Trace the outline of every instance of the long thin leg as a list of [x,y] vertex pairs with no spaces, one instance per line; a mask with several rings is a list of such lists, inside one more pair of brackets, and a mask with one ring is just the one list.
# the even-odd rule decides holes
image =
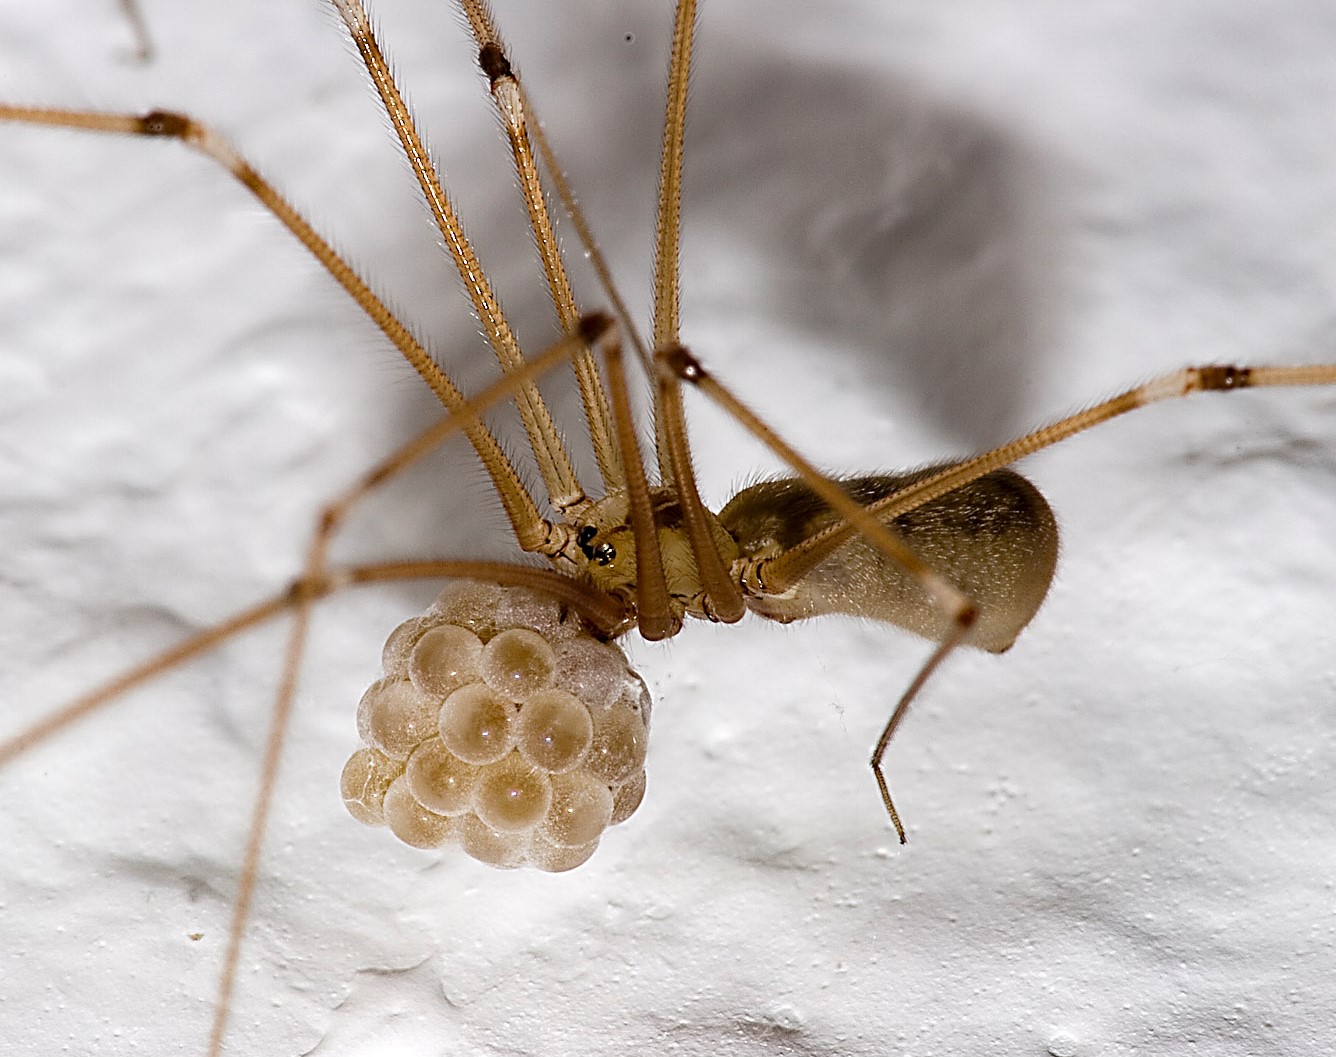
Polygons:
[[679,376],[672,361],[664,358],[683,351],[680,345],[667,348],[656,346],[656,417],[662,424],[661,439],[667,448],[667,458],[673,472],[683,516],[700,580],[714,619],[727,623],[739,621],[746,611],[742,590],[738,581],[726,566],[714,542],[710,516],[699,495],[689,451]]
[[626,489],[636,547],[636,594],[638,626],[642,636],[652,642],[673,636],[680,628],[680,621],[673,618],[670,607],[666,573],[655,522],[649,488],[635,432],[621,351],[614,326],[607,326],[599,341],[604,353],[613,401],[614,421],[627,472]]
[[[325,547],[314,542],[310,549],[304,573],[289,596],[293,619],[285,650],[281,676],[266,738],[258,786],[239,873],[207,1051],[209,1057],[218,1057],[222,1050],[240,956],[241,945],[255,890],[258,867],[295,699],[297,680],[308,637],[313,604],[325,573],[323,561]],[[316,534],[316,542],[326,533],[323,518]]]
[[661,149],[654,286],[654,313],[652,338],[655,348],[677,345],[680,339],[679,271],[682,180],[687,94],[696,15],[695,0],[677,0],[666,99],[663,140]]
[[[365,10],[359,0],[330,0],[343,19],[412,168],[475,311],[503,370],[518,371],[524,363],[522,352],[448,196],[373,33]],[[558,512],[578,509],[587,500],[552,417],[534,385],[523,388],[516,402],[552,504]]]
[[[901,843],[906,843],[906,835],[882,769],[882,758],[893,731],[908,710],[909,705],[946,657],[962,642],[977,616],[973,601],[928,565],[869,507],[860,506],[791,447],[724,386],[714,379],[686,349],[679,347],[670,354],[658,357],[663,366],[703,391],[754,436],[786,462],[810,488],[865,537],[922,584],[951,622],[951,629],[917,673],[897,704],[872,757],[872,767],[883,802]],[[738,579],[760,594],[781,590],[780,586],[764,583],[760,577],[761,562],[740,562]]]
[[728,623],[739,621],[746,610],[740,587],[727,568],[713,539],[712,520],[698,493],[691,457],[678,373],[661,365],[661,357],[679,348],[679,259],[683,152],[687,95],[696,13],[695,0],[678,0],[675,12],[660,167],[654,287],[653,329],[655,400],[654,421],[657,457],[661,481],[677,491],[687,532],[711,618]]
[[[553,227],[530,139],[527,100],[486,6],[478,0],[459,0],[479,48],[479,63],[489,82],[490,91],[507,134],[519,187],[524,199],[536,245],[561,328],[568,333],[577,327],[580,316]],[[625,486],[625,475],[613,437],[609,406],[593,355],[586,351],[575,357],[573,365],[595,454],[606,492],[621,491]]]
[[937,647],[902,694],[875,745],[870,760],[870,765],[885,807],[889,814],[894,828],[902,845],[907,843],[907,837],[902,823],[894,804],[883,768],[884,757],[893,735],[919,693],[946,658],[961,642],[968,631],[968,625],[957,624],[952,631]]
[[[679,345],[679,275],[682,175],[687,95],[696,13],[694,0],[677,0],[666,97],[663,139],[661,151],[657,220],[652,341],[655,350]],[[664,412],[656,403],[655,429],[660,475],[663,484],[671,484],[674,480]]]
[[316,585],[300,578],[276,595],[239,612],[131,668],[64,705],[0,743],[0,768],[37,747],[71,726],[162,675],[211,652],[244,631],[264,624],[296,606],[294,592],[305,591],[316,601],[347,587],[393,582],[439,579],[472,579],[512,586],[523,586],[549,593],[580,613],[593,626],[610,635],[618,631],[624,616],[621,608],[571,578],[544,568],[496,562],[470,562],[441,559],[381,563],[329,569],[323,582]]
[[[1198,392],[1230,392],[1249,388],[1336,385],[1336,364],[1243,367],[1223,365],[1184,368],[1162,376],[926,478],[866,508],[881,520],[890,521],[993,471],[1123,414],[1166,400],[1182,398]],[[858,529],[852,523],[836,524],[781,555],[759,564],[772,574],[779,573],[788,583],[802,576],[845,542]]]
[[[243,184],[312,254],[404,356],[450,412],[462,413],[468,400],[396,316],[344,260],[278,192],[217,133],[186,115],[159,110],[142,115],[0,105],[0,119],[101,132],[177,139],[217,162]],[[477,419],[468,419],[464,429],[495,487],[521,549],[540,553],[550,530],[512,464],[491,432]]]
[[521,82],[520,87],[526,112],[531,116],[530,132],[542,158],[544,167],[568,217],[576,230],[579,241],[625,335],[631,343],[648,376],[653,376],[653,365],[648,349],[620,292],[612,277],[611,270],[541,123],[537,118]]

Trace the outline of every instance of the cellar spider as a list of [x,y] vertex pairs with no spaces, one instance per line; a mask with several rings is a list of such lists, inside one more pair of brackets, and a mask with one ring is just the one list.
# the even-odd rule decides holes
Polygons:
[[[371,1032],[417,1032],[440,1048],[431,1024],[481,1045],[533,1040],[532,1028],[511,1020],[521,1007],[545,1022],[549,1047],[560,1052],[622,1052],[649,1037],[665,1008],[675,1009],[675,1034],[718,1052],[780,1050],[794,1031],[822,1038],[823,1019],[868,1032],[865,1049],[912,1048],[915,1041],[954,1051],[986,1043],[1011,1051],[1039,1039],[1050,1044],[1085,1034],[1135,1048],[1138,1041],[1184,1039],[1215,1030],[1221,1053],[1233,1042],[1240,1053],[1259,1040],[1286,1051],[1285,1038],[1323,1037],[1324,1013],[1316,994],[1329,974],[1330,949],[1305,938],[1323,910],[1317,878],[1330,874],[1319,781],[1330,771],[1330,737],[1319,724],[1331,691],[1329,615],[1331,575],[1330,544],[1305,532],[1305,521],[1330,523],[1330,399],[1290,393],[1191,403],[1126,427],[1103,449],[1097,435],[1038,463],[1065,523],[1068,558],[1062,585],[1044,612],[1034,646],[1026,636],[1006,666],[977,655],[953,658],[949,700],[925,697],[918,717],[927,758],[1001,777],[978,783],[960,772],[934,779],[943,801],[926,789],[913,797],[921,854],[887,861],[866,855],[866,832],[875,822],[864,773],[852,774],[873,716],[887,695],[887,632],[837,625],[821,632],[827,672],[788,655],[809,650],[815,630],[744,627],[717,641],[709,627],[674,644],[673,669],[656,726],[653,792],[641,827],[617,835],[627,848],[616,863],[604,863],[607,848],[577,873],[581,897],[565,886],[540,913],[526,909],[534,875],[467,875],[466,888],[421,874],[420,858],[384,848],[384,833],[351,831],[337,802],[327,812],[331,777],[348,748],[350,707],[375,651],[344,629],[369,625],[381,634],[414,607],[352,598],[332,604],[336,623],[327,630],[331,670],[307,674],[307,706],[306,735],[334,746],[318,765],[300,745],[285,765],[284,802],[291,816],[276,821],[248,950],[253,951],[238,996],[228,1045],[238,1052],[308,1049],[323,1034],[327,1052],[364,1052]],[[17,831],[5,900],[15,941],[8,946],[25,958],[7,974],[7,1010],[21,1010],[23,1038],[57,1040],[77,1051],[114,1052],[119,1046],[168,1053],[180,1048],[185,1027],[206,1020],[235,867],[242,823],[188,801],[207,786],[209,805],[247,803],[262,714],[272,687],[275,647],[255,650],[243,643],[90,725],[83,736],[66,735],[73,759],[46,749],[10,769],[60,800],[31,805],[44,822],[95,812],[103,853],[83,826],[56,837],[26,818],[13,820]],[[300,558],[296,540],[315,505],[391,445],[369,438],[367,451],[346,454],[348,440],[330,438],[337,467],[318,470],[295,444],[295,454],[265,462],[265,445],[246,442],[246,420],[235,403],[224,405],[211,429],[220,440],[206,449],[212,466],[226,467],[222,452],[234,441],[252,456],[235,481],[206,482],[211,494],[237,488],[209,506],[228,512],[226,551],[192,505],[160,507],[158,521],[190,520],[193,579],[150,597],[140,582],[162,555],[151,548],[174,535],[155,529],[121,535],[115,545],[130,555],[83,551],[84,564],[74,563],[69,549],[88,545],[96,523],[61,520],[52,534],[49,519],[24,554],[55,557],[42,570],[51,609],[63,601],[62,621],[103,604],[117,617],[90,621],[91,641],[38,618],[48,610],[40,600],[8,613],[5,625],[19,642],[5,652],[21,665],[48,658],[20,687],[34,716],[63,689],[72,691],[193,622],[202,624],[233,603],[240,605],[289,574]],[[1279,351],[1295,345],[1295,357],[1321,358],[1325,310],[1313,310],[1311,329],[1266,315],[1276,325],[1238,333],[1237,318],[1257,318],[1248,308],[1267,307],[1270,287],[1214,301],[1189,295],[1186,313],[1142,272],[1102,269],[1089,286],[1078,284],[1105,336],[1096,339],[1080,328],[1055,405],[1072,404],[1127,380],[1194,359],[1280,359]],[[1205,25],[1140,24],[1119,43],[1165,38],[1209,50],[1201,77],[1236,104],[1253,97],[1255,85],[1226,90],[1250,56],[1245,45],[1272,39],[1259,30],[1249,34],[1243,7]],[[1054,30],[1043,16],[1008,11],[1008,40],[1027,30],[1058,54],[1110,47],[1108,25]],[[1305,184],[1272,188],[1283,214],[1264,218],[1292,244],[1327,245],[1313,198],[1297,193]],[[170,756],[136,746],[136,739],[164,737],[163,749],[194,731],[209,737],[210,770],[198,759],[145,790],[142,774],[170,768]],[[1093,193],[1085,203],[1134,220],[1179,186],[1156,167],[1128,166],[1146,197],[1112,204]],[[1087,96],[1068,70],[1054,70],[1051,92],[1015,90],[1017,100],[1046,97],[1054,127],[1076,126]],[[82,314],[64,325],[91,330],[125,310],[119,275],[101,275],[122,298],[103,293],[91,278],[80,291]],[[1142,72],[1155,108],[1132,113],[1161,117],[1150,130],[1193,128],[1201,93],[1187,92],[1178,113],[1152,74],[1170,66]],[[831,438],[844,416],[810,408],[779,415],[806,451]],[[151,326],[125,347],[150,353],[155,373],[175,304],[154,296]],[[143,177],[142,145],[106,146],[71,145],[76,159],[107,150],[96,169],[132,167]],[[823,695],[837,694],[846,715],[812,717],[810,695],[794,701],[785,693],[790,680],[817,680]],[[692,811],[692,789],[673,790],[678,777],[703,767],[713,779],[710,812]],[[254,383],[269,393],[279,383],[236,350],[241,343],[221,340],[227,372],[253,370]],[[591,1042],[585,1016],[570,1016],[566,1002],[585,1012],[616,1004],[615,1028]],[[61,412],[94,420],[111,375],[96,375],[78,404]],[[833,465],[870,466],[888,459],[880,441],[851,458],[841,446],[823,459]],[[1242,233],[1249,250],[1264,246],[1297,269],[1325,253],[1286,255],[1250,225]],[[184,216],[216,216],[228,184],[219,178],[203,203],[192,194]],[[199,178],[199,162],[153,161],[169,170],[163,191]],[[1183,225],[1210,263],[1216,229],[1191,215]],[[141,426],[154,431],[173,421],[191,438],[193,422],[143,406]],[[96,199],[117,189],[95,180],[68,206],[93,217]],[[768,978],[764,985],[739,968],[729,947],[741,942]],[[561,36],[540,37],[534,47],[511,41],[526,70]],[[315,39],[319,26],[286,40],[272,65],[279,66]],[[829,871],[834,889],[793,884],[794,868]],[[1122,243],[1098,222],[1080,248],[1097,251]],[[900,784],[930,784],[914,759],[895,760]],[[211,832],[187,835],[165,824],[170,818],[209,818]],[[211,721],[192,713],[202,684],[221,701]],[[369,929],[380,913],[413,922],[396,937]],[[1159,964],[1168,954],[1189,964],[1189,980],[1165,980]],[[87,451],[88,474],[114,466],[105,442]],[[1003,809],[981,828],[976,801],[982,791]],[[1196,260],[1186,248],[1152,240],[1141,250]],[[185,349],[215,322],[205,317],[170,345]],[[810,360],[784,361],[783,378],[811,379]],[[1293,541],[1285,556],[1259,554],[1256,539]],[[322,429],[315,405],[299,405],[286,413]],[[492,923],[485,946],[476,940],[478,914],[506,915]],[[407,1000],[417,1017],[396,1026],[384,1016]],[[960,23],[915,13],[944,35],[967,28]],[[335,301],[299,285],[297,292],[316,299],[315,324]],[[992,101],[1005,65],[996,54],[984,98]],[[674,748],[672,727],[694,724],[701,733]],[[384,527],[363,528],[362,542],[373,558]],[[1061,728],[1065,743],[1060,751],[1043,748],[1042,734]],[[727,495],[731,466],[705,488],[717,496]],[[107,890],[128,875],[135,897],[120,900]],[[1306,83],[1303,103],[1323,120],[1328,113]],[[107,758],[140,763],[129,775],[111,774]],[[476,550],[479,527],[474,522],[454,544]],[[823,386],[824,404],[841,398],[838,387],[818,377],[810,384]],[[115,502],[95,514],[136,524]],[[1088,488],[1094,473],[1111,474],[1118,488]],[[1109,161],[1104,150],[1079,156],[1081,168]],[[294,253],[272,281],[293,283]],[[681,889],[689,876],[693,892],[714,887],[704,905]],[[311,501],[286,521],[294,490]],[[699,691],[681,673],[710,670]],[[38,172],[53,171],[49,136],[39,148],[47,156]],[[820,744],[823,731],[847,750],[843,755]],[[929,54],[908,68],[925,77],[933,56]],[[70,309],[68,288],[46,318]],[[1141,624],[1136,634],[1108,634],[1124,622]],[[1071,598],[1102,616],[1082,621]],[[369,965],[397,969],[393,975],[353,972]],[[1224,192],[1210,200],[1237,221]],[[654,27],[647,23],[632,34],[647,46]],[[1138,348],[1145,342],[1164,345],[1156,360]],[[960,67],[975,68],[981,53],[965,51]],[[98,988],[117,1004],[115,1014],[98,1004]],[[384,367],[352,386],[384,382]],[[1052,987],[1055,970],[1075,984],[1069,989]],[[137,237],[150,224],[140,212],[131,226]],[[56,472],[44,478],[48,490],[67,484]],[[1314,54],[1323,54],[1320,34],[1309,24]],[[1099,955],[1111,946],[1121,953],[1106,967]],[[1073,663],[1072,653],[1093,650],[1102,656]],[[268,18],[268,6],[251,11],[253,26]],[[1167,698],[1152,717],[1135,709]],[[236,314],[236,297],[217,309],[220,316]],[[714,33],[729,40],[726,11]],[[136,566],[112,585],[120,562]],[[354,664],[338,655],[349,650],[365,651]],[[566,969],[578,964],[584,975],[572,984]],[[1224,910],[1227,936],[1210,920]],[[522,17],[506,27],[514,38],[525,26]],[[1078,464],[1066,478],[1059,467],[1063,458]],[[1124,276],[1106,298],[1100,284]],[[75,660],[52,673],[51,657]],[[578,963],[551,954],[578,949]],[[1138,1015],[1118,1013],[1134,996]],[[57,928],[40,913],[47,908],[61,918]],[[993,826],[1005,829],[1005,842],[990,838]],[[275,238],[261,245],[271,253],[284,244]],[[636,848],[652,834],[660,848]],[[311,845],[320,847],[318,866],[308,859]],[[718,332],[732,334],[734,323],[719,321]],[[1247,993],[1246,1005],[1220,997]],[[841,1000],[823,1007],[822,997],[833,992]],[[969,950],[968,965],[958,968],[961,948]],[[151,247],[160,252],[170,239],[164,234]],[[230,522],[240,503],[245,524]],[[1245,171],[1261,162],[1245,152]],[[301,360],[308,353],[289,347],[284,352]],[[317,478],[297,489],[295,476]],[[665,954],[671,970],[653,969]],[[309,374],[282,374],[296,384]],[[37,440],[64,440],[37,430]],[[698,954],[701,945],[728,953]],[[887,993],[898,999],[883,1015]],[[321,707],[348,700],[347,710]],[[200,239],[217,233],[204,223]],[[848,59],[841,34],[840,64]],[[1053,102],[1061,95],[1072,113]],[[1219,808],[1209,798],[1229,797]]]

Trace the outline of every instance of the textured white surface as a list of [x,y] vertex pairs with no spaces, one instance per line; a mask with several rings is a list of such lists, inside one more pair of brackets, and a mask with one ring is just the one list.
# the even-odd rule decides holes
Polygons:
[[[889,704],[926,654],[921,642],[853,621],[690,629],[671,645],[632,649],[657,698],[646,806],[572,875],[498,874],[459,858],[408,851],[346,817],[336,781],[384,635],[433,593],[405,586],[331,601],[318,619],[241,968],[227,1051],[238,1054],[1169,1054],[1324,1054],[1336,1032],[1336,826],[1329,811],[1336,768],[1336,393],[1313,391],[1206,398],[1140,414],[1029,461],[1065,528],[1063,561],[1048,604],[1010,655],[954,657],[893,744],[888,769],[912,838],[894,849],[864,761]],[[967,452],[1182,363],[1332,360],[1336,277],[1336,17],[1325,0],[1102,3],[900,0],[706,4],[689,144],[684,335],[701,356],[824,466],[886,469]],[[279,588],[294,571],[317,503],[432,416],[431,403],[327,279],[227,177],[176,146],[3,126],[0,138],[0,648],[5,732],[165,644]],[[163,680],[4,769],[0,881],[0,1032],[10,1053],[195,1053],[203,1049],[282,635],[271,628]],[[128,36],[111,2],[7,0],[0,43],[0,95],[7,100],[192,111],[232,136],[392,298],[470,387],[489,369],[392,144],[330,17],[309,0],[144,3],[161,53],[147,69],[124,62]],[[505,0],[496,13],[631,297],[644,304],[668,4]],[[549,326],[484,92],[444,0],[387,0],[377,9],[386,41],[506,298],[537,345]],[[345,559],[511,554],[482,475],[458,447],[359,517],[340,548]],[[703,487],[713,503],[774,462],[693,400]]]

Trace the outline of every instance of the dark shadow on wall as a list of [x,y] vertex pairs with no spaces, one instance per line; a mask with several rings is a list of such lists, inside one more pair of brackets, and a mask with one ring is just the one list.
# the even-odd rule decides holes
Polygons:
[[909,402],[967,449],[986,447],[1031,423],[1024,384],[1034,367],[1043,315],[1041,292],[1049,256],[1042,212],[1033,198],[1038,168],[1020,144],[975,117],[925,98],[904,85],[768,59],[738,70],[721,90],[728,103],[697,116],[693,170],[695,224],[724,224],[777,264],[766,298],[792,329],[823,334],[858,360],[868,385],[910,392]]

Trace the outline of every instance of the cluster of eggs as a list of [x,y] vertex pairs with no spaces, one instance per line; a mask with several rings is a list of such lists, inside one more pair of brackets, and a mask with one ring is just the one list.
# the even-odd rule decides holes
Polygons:
[[358,708],[358,731],[365,744],[350,757],[342,772],[341,791],[350,814],[367,825],[385,825],[403,842],[424,849],[456,843],[475,859],[503,869],[527,865],[554,872],[574,868],[591,856],[606,828],[626,820],[640,804],[645,786],[644,766],[650,703],[647,689],[616,646],[598,641],[574,615],[549,597],[529,589],[465,582],[451,585],[425,614],[407,621],[392,632],[383,649],[384,675],[367,690]]

